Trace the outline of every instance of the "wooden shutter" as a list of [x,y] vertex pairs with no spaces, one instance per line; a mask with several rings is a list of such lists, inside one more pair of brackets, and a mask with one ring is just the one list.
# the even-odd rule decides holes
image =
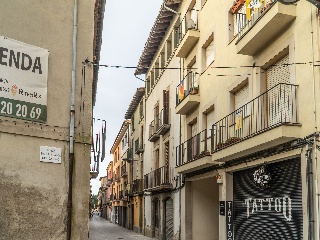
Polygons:
[[163,114],[163,124],[168,124],[169,122],[169,90],[163,90],[163,107],[164,105]]

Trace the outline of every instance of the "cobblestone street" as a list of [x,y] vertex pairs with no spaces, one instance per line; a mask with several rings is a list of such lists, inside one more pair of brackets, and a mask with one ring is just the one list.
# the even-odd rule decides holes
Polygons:
[[151,240],[152,238],[147,237],[129,230],[125,228],[119,226],[115,224],[111,223],[105,219],[100,217],[97,215],[93,215],[93,217],[89,222],[89,239],[92,240],[117,240],[121,239],[126,240]]

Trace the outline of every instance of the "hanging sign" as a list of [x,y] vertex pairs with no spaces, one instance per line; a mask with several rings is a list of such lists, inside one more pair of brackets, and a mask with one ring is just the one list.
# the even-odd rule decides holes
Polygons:
[[47,118],[47,89],[48,67],[48,58],[49,52],[45,49],[37,47],[1,36],[0,37],[0,115],[10,117],[23,119],[40,122],[46,122]]

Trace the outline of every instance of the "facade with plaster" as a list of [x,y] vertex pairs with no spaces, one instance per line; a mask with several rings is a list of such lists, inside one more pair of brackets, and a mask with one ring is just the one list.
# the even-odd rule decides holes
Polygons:
[[318,180],[319,170],[316,145],[318,136],[319,114],[317,103],[320,95],[319,86],[319,69],[314,66],[314,60],[319,58],[319,36],[314,33],[319,25],[316,6],[301,0],[297,4],[285,5],[278,1],[263,1],[256,4],[252,1],[228,1],[219,3],[219,8],[215,1],[182,1],[179,26],[180,38],[176,54],[181,60],[184,70],[177,91],[176,113],[181,115],[181,143],[176,149],[177,173],[184,174],[186,183],[182,193],[182,239],[232,239],[319,239],[319,211]]
[[[102,25],[105,1],[98,0],[92,1],[58,1],[25,1],[0,1],[1,36],[0,55],[1,62],[0,85],[1,110],[0,117],[0,190],[0,239],[88,239],[88,229],[90,181],[89,167],[90,163],[91,132],[92,110],[95,100],[98,67],[84,63],[86,59],[99,63]],[[84,68],[87,75],[82,75]],[[46,51],[44,59],[42,53]]]

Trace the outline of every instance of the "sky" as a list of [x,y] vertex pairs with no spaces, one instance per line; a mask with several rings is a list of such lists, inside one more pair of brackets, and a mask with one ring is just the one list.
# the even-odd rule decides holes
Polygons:
[[[123,66],[136,67],[152,27],[155,21],[161,6],[163,0],[106,0],[106,3],[103,26],[101,53],[100,60],[100,64],[115,66]],[[134,75],[135,69],[100,67],[99,71],[98,80],[96,102],[93,112],[93,117],[96,119],[102,119],[106,121],[106,144],[105,148],[106,154],[105,160],[100,164],[98,177],[91,180],[91,189],[93,194],[97,194],[100,186],[99,178],[107,175],[106,169],[112,157],[110,150],[120,129],[126,112],[137,88],[144,87],[144,82],[137,79]],[[93,126],[93,133],[94,135],[101,131],[102,121],[96,120]],[[144,76],[138,76],[144,79]]]

